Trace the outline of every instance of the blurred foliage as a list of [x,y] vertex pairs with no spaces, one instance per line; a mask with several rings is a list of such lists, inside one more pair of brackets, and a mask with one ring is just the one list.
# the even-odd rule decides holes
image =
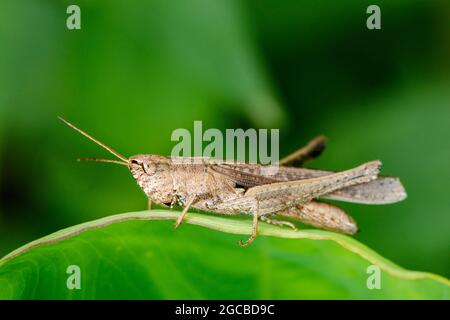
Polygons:
[[[251,221],[230,217],[220,217],[202,214],[190,214],[179,231],[174,233],[172,229],[173,222],[156,221],[160,219],[176,219],[181,212],[152,210],[114,215],[65,229],[26,245],[0,261],[0,299],[241,299],[449,299],[450,281],[435,275],[405,270],[386,260],[355,240],[347,236],[321,230],[308,230],[294,231],[261,223],[259,240],[246,248],[240,248],[237,244],[239,238],[247,237],[251,228]],[[224,237],[218,232],[214,232],[197,226],[238,234]],[[74,263],[79,268],[75,272],[68,266]],[[77,286],[78,290],[67,290],[68,286]],[[378,271],[372,270],[374,264],[379,267]],[[155,221],[141,221],[151,218]]]
[[[450,275],[450,204],[446,199],[449,187],[450,167],[450,3],[446,1],[377,1],[382,11],[382,31],[370,31],[365,26],[369,1],[346,0],[334,3],[327,1],[222,0],[162,1],[75,1],[82,7],[82,30],[70,32],[65,26],[67,1],[2,0],[0,7],[0,256],[22,244],[67,226],[116,213],[143,209],[146,205],[145,197],[124,168],[105,164],[75,163],[78,156],[104,156],[105,152],[61,124],[55,116],[62,115],[125,155],[144,153],[169,154],[173,145],[169,136],[175,128],[192,128],[194,120],[203,120],[203,128],[281,128],[280,150],[287,155],[316,134],[323,133],[329,137],[329,148],[311,167],[342,170],[372,159],[380,159],[384,162],[383,174],[400,176],[408,192],[409,198],[402,203],[386,206],[341,205],[356,218],[361,227],[359,240],[404,267]],[[216,235],[223,241],[229,241],[230,235]]]

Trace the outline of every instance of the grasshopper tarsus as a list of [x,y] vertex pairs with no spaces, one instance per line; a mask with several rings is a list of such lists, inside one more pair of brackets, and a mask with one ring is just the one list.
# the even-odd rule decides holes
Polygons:
[[254,238],[252,239],[253,238],[249,238],[249,239],[245,241],[241,240],[240,239],[239,244],[241,247],[245,247],[247,246],[253,242]]
[[280,220],[272,219],[266,216],[261,216],[261,221],[263,221],[269,224],[280,226],[285,226],[290,228],[294,231],[295,231],[299,230],[297,228],[292,222]]

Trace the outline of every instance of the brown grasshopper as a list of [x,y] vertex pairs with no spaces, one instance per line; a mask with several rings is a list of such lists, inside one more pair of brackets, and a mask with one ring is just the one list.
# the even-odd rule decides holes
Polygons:
[[381,161],[371,161],[352,169],[340,172],[334,172],[301,168],[286,165],[299,165],[320,155],[325,146],[325,138],[320,136],[312,140],[304,147],[279,161],[280,166],[276,174],[268,174],[265,165],[234,162],[221,162],[211,159],[186,157],[174,158],[151,154],[137,155],[127,158],[62,118],[66,124],[115,155],[120,160],[113,160],[97,158],[85,158],[79,159],[120,164],[128,167],[138,184],[147,195],[150,209],[152,203],[167,206],[179,205],[184,208],[175,223],[175,229],[180,225],[191,207],[204,211],[222,214],[237,214],[244,213],[253,215],[253,225],[250,237],[244,242],[239,242],[243,246],[251,244],[257,235],[258,220],[277,225],[285,225],[295,229],[295,225],[288,221],[276,220],[273,216],[287,217],[320,228],[350,234],[358,232],[356,222],[340,208],[315,199],[321,198],[367,204],[384,204],[397,202],[406,198],[406,192],[398,178],[378,176]]

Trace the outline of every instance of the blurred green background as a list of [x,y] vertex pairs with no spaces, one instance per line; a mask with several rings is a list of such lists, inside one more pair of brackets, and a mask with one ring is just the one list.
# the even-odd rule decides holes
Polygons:
[[[328,149],[310,167],[341,171],[375,158],[384,162],[383,174],[400,176],[410,197],[404,202],[387,206],[342,205],[359,223],[361,231],[356,237],[382,255],[407,268],[428,271],[450,276],[450,96],[450,1],[377,1],[382,13],[382,30],[370,31],[366,27],[368,1],[299,1],[251,0],[103,1],[2,0],[0,5],[0,256],[27,242],[67,226],[116,213],[146,209],[146,199],[126,169],[112,165],[74,162],[78,156],[106,156],[105,152],[59,122],[55,116],[62,115],[125,155],[144,153],[171,154],[170,133],[177,128],[193,128],[193,120],[203,120],[203,128],[281,128],[280,148],[282,155],[290,153],[317,134],[326,134],[329,139]],[[69,4],[79,4],[82,11],[82,30],[69,31],[66,27],[66,9]]]

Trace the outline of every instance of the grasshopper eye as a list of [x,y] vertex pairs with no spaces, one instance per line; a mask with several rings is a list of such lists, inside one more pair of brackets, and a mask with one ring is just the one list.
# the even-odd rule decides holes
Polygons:
[[156,171],[156,166],[152,163],[150,163],[144,162],[142,165],[143,168],[145,173],[149,175],[151,175],[155,173]]

